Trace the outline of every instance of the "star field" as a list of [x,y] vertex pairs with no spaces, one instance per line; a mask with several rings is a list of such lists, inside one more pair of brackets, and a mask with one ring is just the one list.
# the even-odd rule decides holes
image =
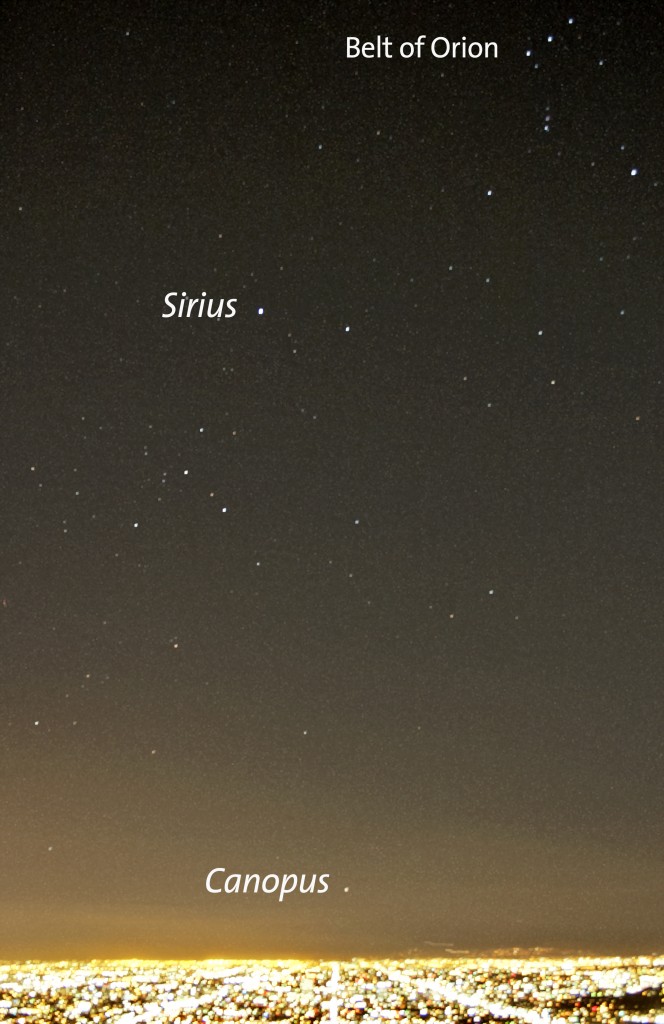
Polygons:
[[[661,27],[653,11],[614,4],[500,11],[492,5],[365,5],[163,4],[153,11],[124,4],[83,12],[58,2],[41,11],[7,7],[10,81],[6,90],[1,485],[4,530],[0,600],[4,838],[0,851],[6,921],[4,956],[388,955],[422,951],[440,934],[458,947],[529,946],[642,953],[662,942],[656,895],[661,891],[662,261]],[[345,37],[382,34],[397,40],[439,35],[499,41],[498,60],[346,60]],[[206,895],[204,877],[217,864],[243,872],[330,872],[330,894],[285,903]],[[238,300],[233,318],[163,317],[167,293]]]

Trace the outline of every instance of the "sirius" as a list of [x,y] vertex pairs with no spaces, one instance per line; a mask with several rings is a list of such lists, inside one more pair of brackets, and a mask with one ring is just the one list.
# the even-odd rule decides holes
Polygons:
[[[238,299],[234,298],[223,300],[207,299],[207,313],[206,309],[206,291],[202,292],[200,297],[190,298],[184,290],[179,297],[176,291],[166,294],[164,301],[170,311],[162,313],[162,318],[179,317],[197,317],[202,319],[206,314],[208,318],[232,318],[236,312],[235,305]],[[227,309],[224,313],[224,304]]]

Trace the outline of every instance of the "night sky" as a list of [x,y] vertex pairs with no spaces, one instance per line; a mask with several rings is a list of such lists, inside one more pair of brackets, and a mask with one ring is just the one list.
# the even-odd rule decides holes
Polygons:
[[[663,42],[658,4],[578,4],[134,3],[4,5],[1,523],[0,620],[0,955],[7,957],[441,954],[444,950],[534,946],[606,952],[662,948],[663,443],[662,416]],[[498,42],[499,59],[346,59],[346,35],[374,41],[380,33],[398,43],[423,35]],[[330,873],[327,895],[212,895],[204,887],[213,867],[244,873]],[[237,300],[235,317],[164,318],[166,293]]]

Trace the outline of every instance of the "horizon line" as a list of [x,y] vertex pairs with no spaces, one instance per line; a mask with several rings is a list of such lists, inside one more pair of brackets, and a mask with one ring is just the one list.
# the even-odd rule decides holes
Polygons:
[[499,947],[493,950],[459,951],[444,949],[439,955],[411,950],[404,954],[327,956],[283,954],[261,955],[163,956],[137,955],[107,955],[55,957],[8,957],[0,952],[0,966],[23,964],[106,963],[194,963],[207,964],[222,963],[235,964],[244,962],[322,964],[369,962],[416,961],[531,960],[570,960],[655,959],[664,958],[664,947],[657,951],[604,952],[582,951],[566,951],[549,947],[514,947],[512,951]]

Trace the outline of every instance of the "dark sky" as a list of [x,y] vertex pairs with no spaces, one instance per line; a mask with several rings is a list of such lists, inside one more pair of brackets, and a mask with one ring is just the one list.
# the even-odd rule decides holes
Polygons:
[[[0,624],[1,956],[389,954],[514,945],[645,952],[664,944],[662,920],[662,451],[662,33],[656,4],[8,3],[4,5],[2,417]],[[346,60],[345,37],[380,35],[402,42],[422,35],[497,41],[499,59]],[[328,895],[286,897],[209,895],[204,876],[216,865],[237,872],[330,872]],[[162,318],[167,292],[238,300],[231,319]]]

